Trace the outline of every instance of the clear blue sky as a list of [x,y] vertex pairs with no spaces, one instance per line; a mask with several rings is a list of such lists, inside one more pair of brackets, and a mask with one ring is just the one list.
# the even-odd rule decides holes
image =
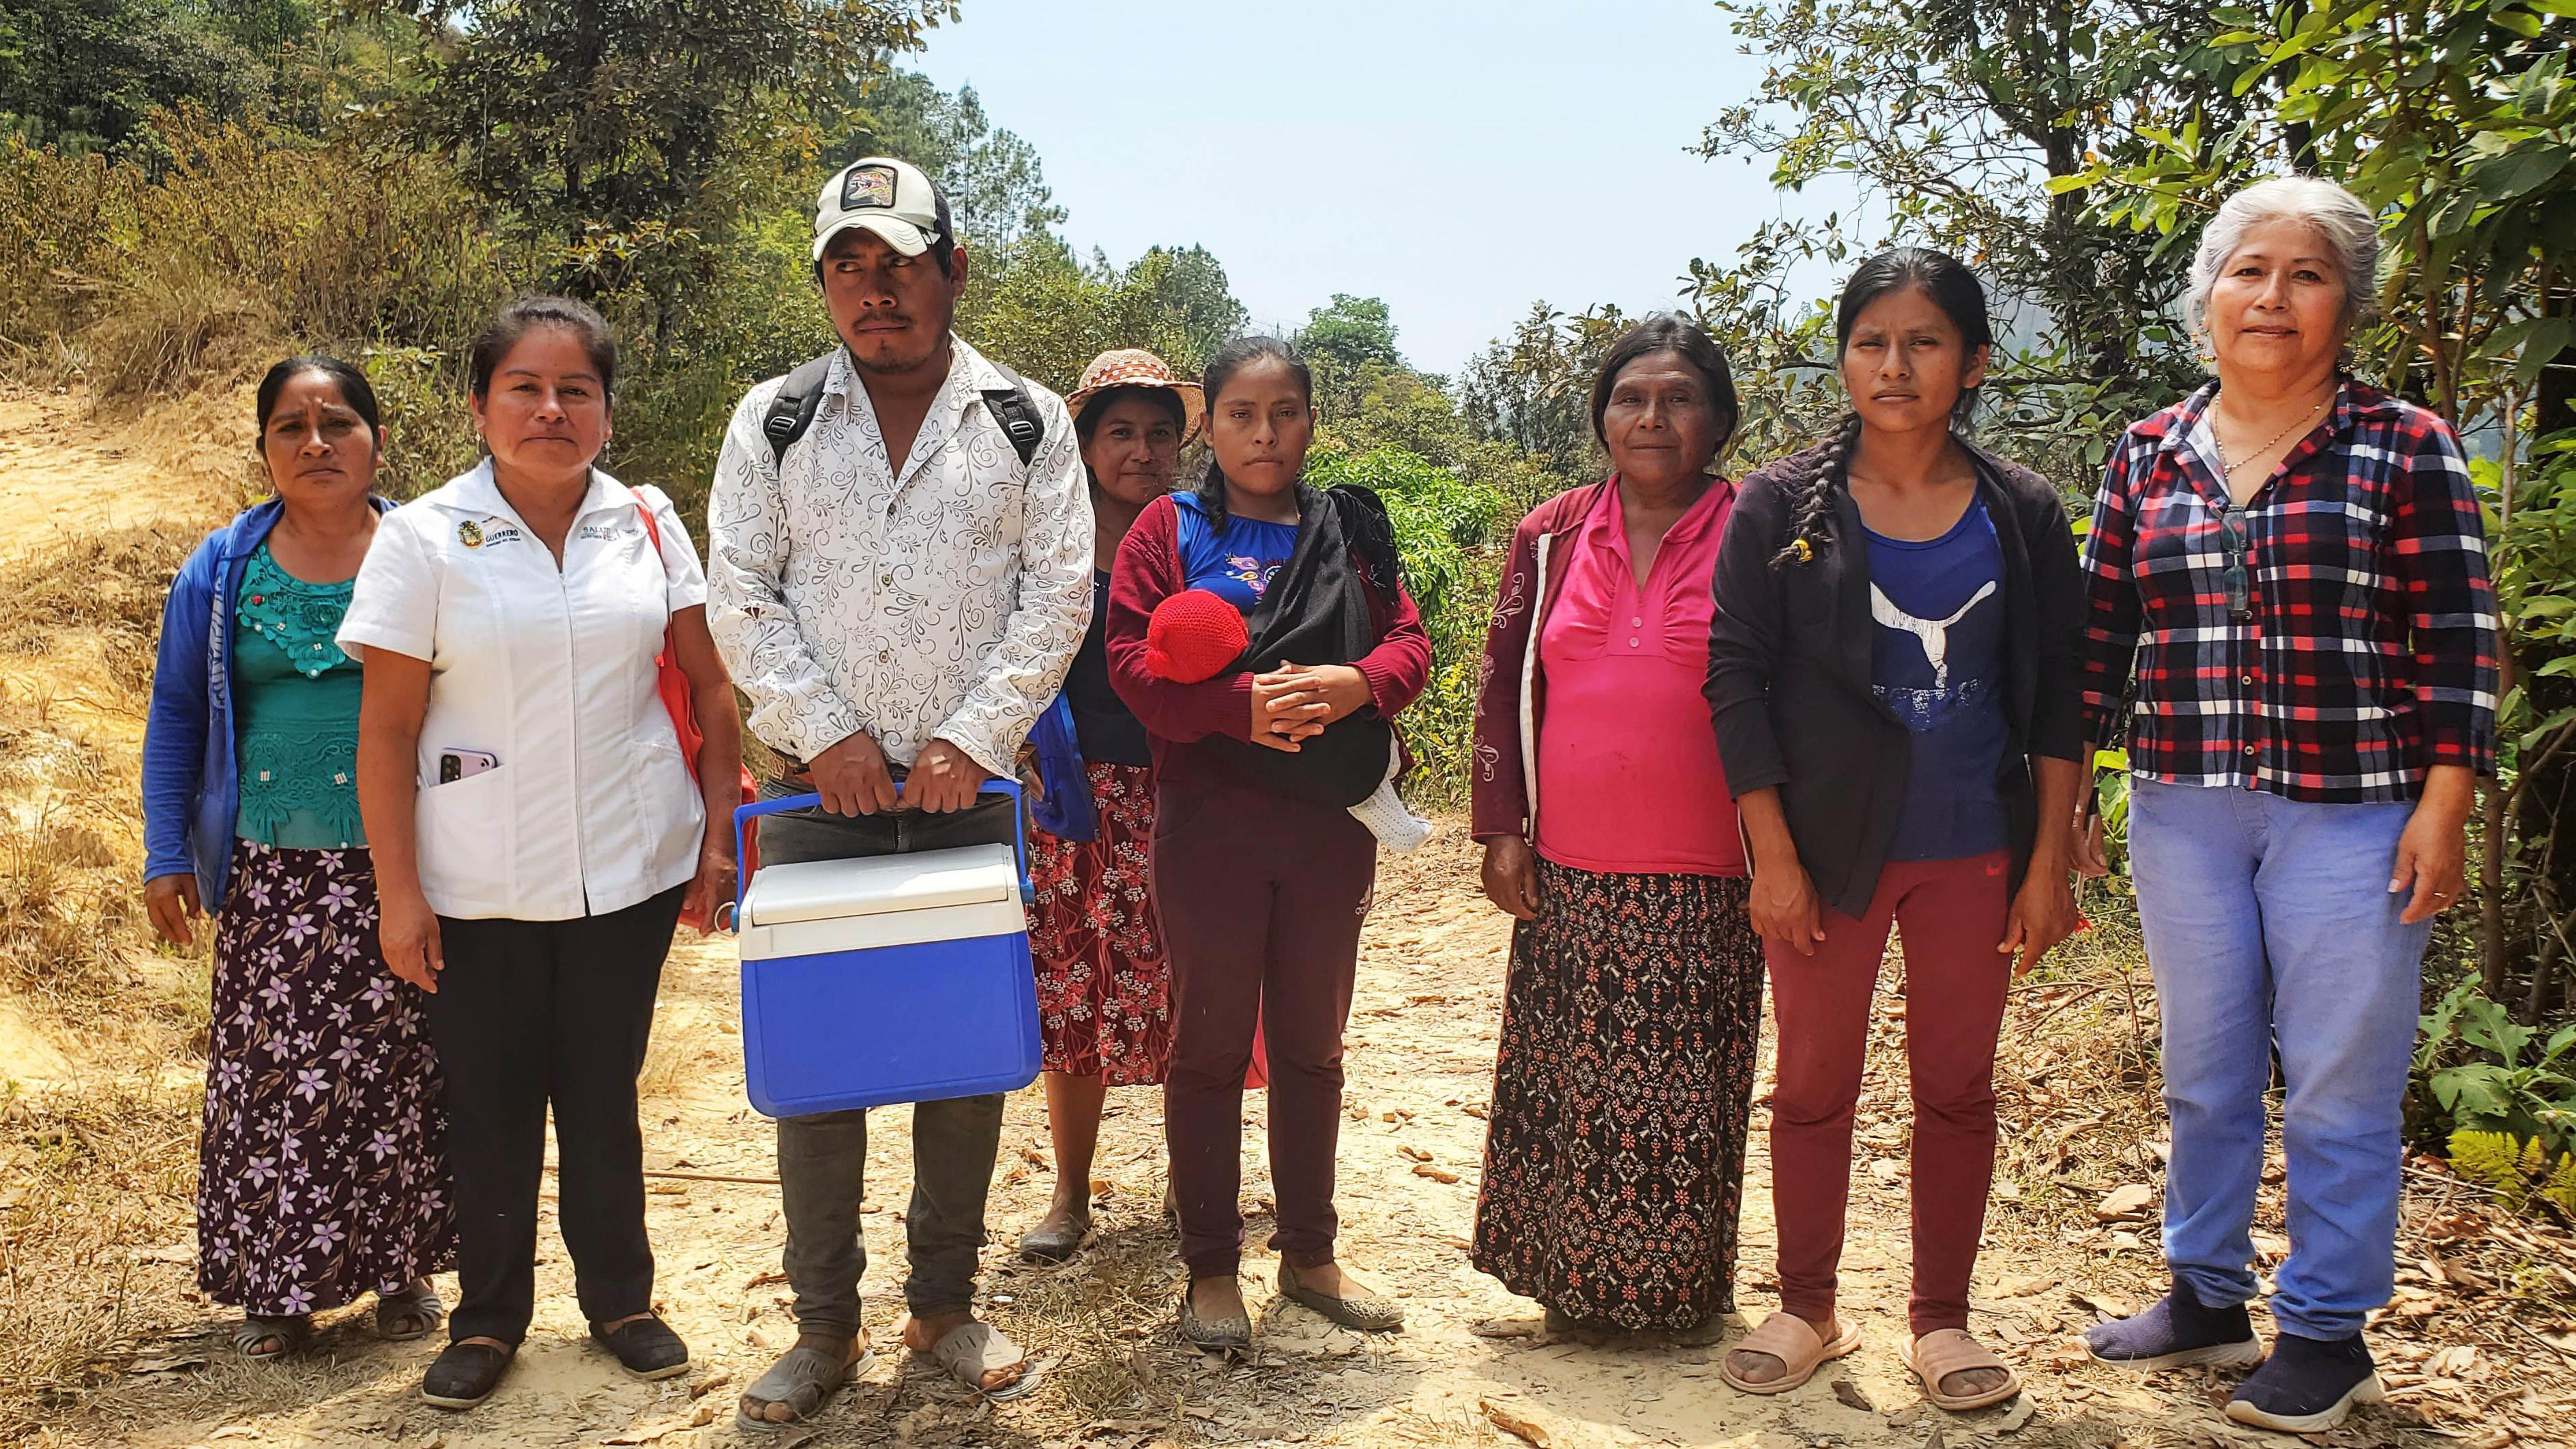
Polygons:
[[1849,207],[1848,188],[1775,197],[1765,162],[1703,161],[1689,151],[1707,122],[1759,82],[1761,60],[1740,55],[1725,19],[1706,1],[1322,0],[1071,5],[1061,0],[963,0],[963,19],[932,32],[925,51],[906,60],[944,88],[973,85],[992,120],[1036,145],[1074,245],[1126,263],[1152,244],[1202,244],[1216,254],[1257,323],[1294,324],[1337,291],[1387,299],[1409,361],[1449,373],[1542,298],[1566,310],[1606,301],[1633,312],[1671,305],[1693,255],[1724,260],[1763,218]]

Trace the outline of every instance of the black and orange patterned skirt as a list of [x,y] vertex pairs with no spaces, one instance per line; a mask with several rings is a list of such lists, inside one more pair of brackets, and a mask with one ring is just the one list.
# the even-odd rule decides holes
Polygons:
[[1624,1330],[1689,1328],[1731,1308],[1743,1174],[1760,1028],[1765,956],[1747,915],[1747,881],[1702,875],[1593,873],[1540,860],[1543,917],[1516,925],[1471,1262],[1509,1287],[1581,1323]]

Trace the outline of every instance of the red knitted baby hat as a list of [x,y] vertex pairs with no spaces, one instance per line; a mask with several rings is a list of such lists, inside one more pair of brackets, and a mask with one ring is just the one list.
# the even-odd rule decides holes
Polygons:
[[1232,604],[1207,589],[1191,589],[1171,595],[1155,608],[1150,618],[1147,639],[1146,666],[1158,678],[1183,683],[1200,683],[1224,671],[1249,647],[1244,615]]

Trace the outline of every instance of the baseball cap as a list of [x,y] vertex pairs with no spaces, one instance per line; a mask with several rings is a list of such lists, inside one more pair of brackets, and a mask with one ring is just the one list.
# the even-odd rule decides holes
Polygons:
[[901,255],[917,256],[941,240],[954,240],[948,201],[929,177],[916,167],[897,158],[879,156],[860,159],[828,178],[818,195],[812,256],[819,261],[833,236],[855,227],[873,232]]

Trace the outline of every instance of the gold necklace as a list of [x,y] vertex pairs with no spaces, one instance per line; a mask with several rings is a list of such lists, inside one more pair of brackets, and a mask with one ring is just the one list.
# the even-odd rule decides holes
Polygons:
[[2249,453],[2240,461],[2231,463],[2227,456],[2227,450],[2214,425],[2212,429],[2212,440],[2222,466],[2224,479],[2231,485],[2236,472],[2256,458],[2263,456],[2294,431],[2311,422],[2323,409],[2326,404],[2322,399],[2304,415],[2283,429],[2262,445]]

